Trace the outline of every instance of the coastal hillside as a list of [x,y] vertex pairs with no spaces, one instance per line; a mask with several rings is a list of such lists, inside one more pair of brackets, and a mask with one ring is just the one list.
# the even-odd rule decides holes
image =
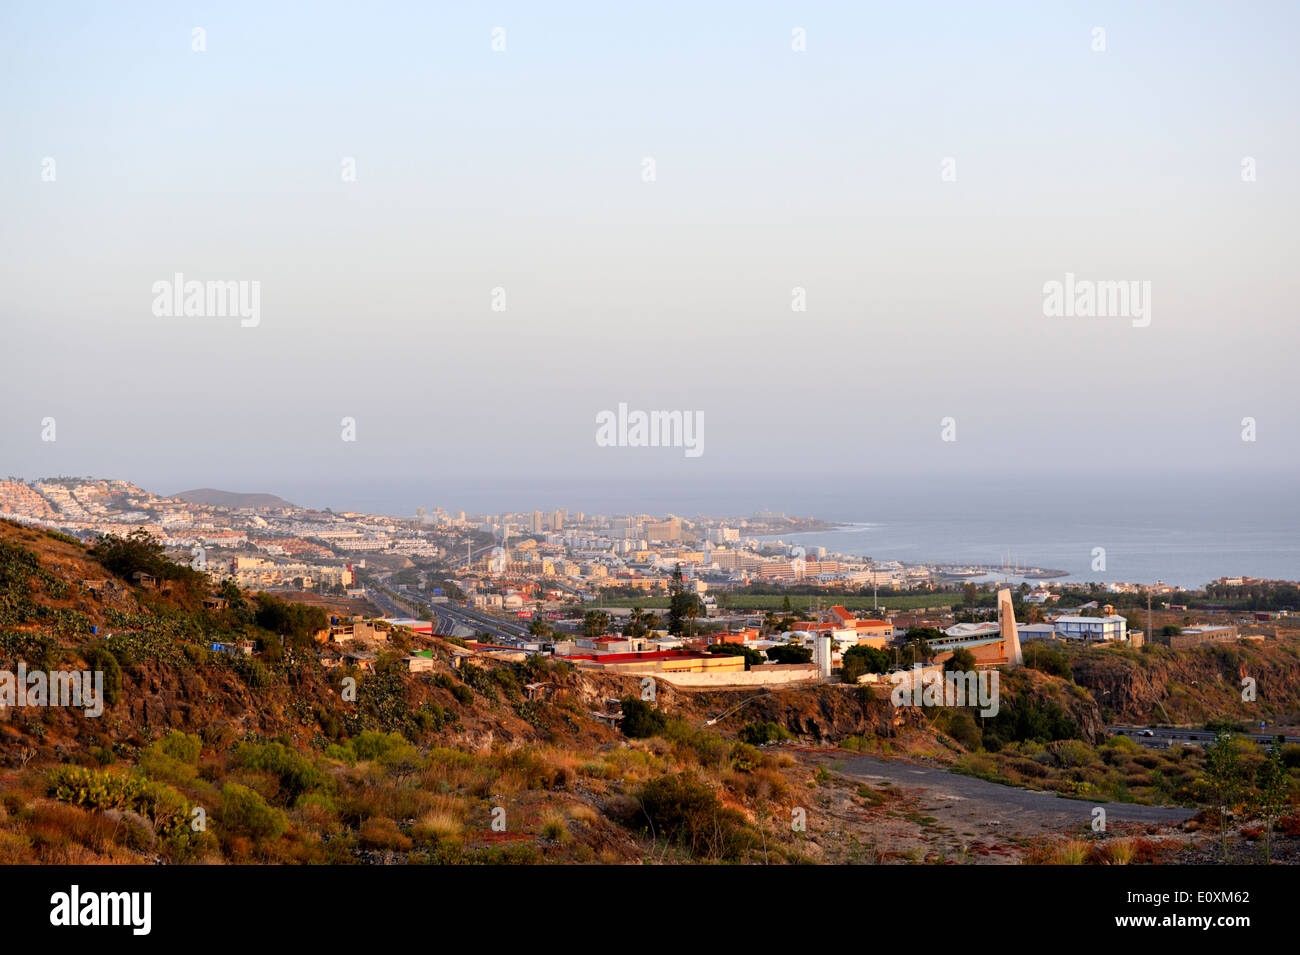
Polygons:
[[[826,685],[686,690],[659,680],[654,701],[642,701],[640,678],[578,670],[560,659],[494,655],[461,642],[393,627],[365,665],[357,658],[327,669],[320,639],[329,630],[326,610],[224,585],[215,593],[205,575],[169,562],[146,534],[102,541],[92,548],[64,535],[0,521],[0,675],[86,671],[103,674],[102,712],[85,705],[30,705],[8,698],[0,710],[0,863],[436,863],[693,862],[1010,861],[1049,851],[1060,830],[1009,844],[983,826],[963,835],[917,809],[926,795],[891,783],[864,783],[852,768],[873,757],[953,770],[1000,784],[1155,804],[1208,805],[1202,754],[1188,749],[1150,756],[1107,736],[1106,715],[1089,686],[1136,709],[1147,702],[1131,686],[1171,678],[1173,666],[1214,667],[1214,655],[1191,655],[1189,664],[1148,652],[1149,664],[1123,656],[1033,660],[1035,665],[1002,674],[998,713],[892,706],[887,686]],[[1282,657],[1268,647],[1250,666],[1270,660],[1285,678]],[[1105,862],[1120,843],[1087,856]],[[1159,854],[1138,846],[1141,861],[1156,861]],[[1251,768],[1263,757],[1252,750],[1242,756]],[[1120,829],[1113,839],[1146,838]]]
[[[1152,644],[1137,650],[1122,648],[1092,649],[1069,656],[1069,676],[1100,703],[1107,723],[1198,725],[1221,720],[1246,723],[1261,721],[1284,726],[1300,726],[1300,638],[1287,636],[1208,645],[1175,650]],[[1246,680],[1254,682],[1254,699],[1242,698]]]
[[244,508],[266,508],[293,507],[291,503],[273,494],[261,493],[232,492],[212,488],[202,488],[179,492],[170,496],[174,499],[178,499],[194,505],[235,509]]
[[[636,678],[583,673],[542,657],[515,664],[467,654],[457,643],[396,630],[371,671],[322,667],[311,636],[326,622],[322,610],[225,589],[215,602],[202,575],[162,560],[144,539],[90,549],[70,538],[6,522],[0,525],[0,671],[102,671],[105,703],[98,717],[71,706],[9,706],[0,713],[0,862],[539,862],[676,860],[811,861],[832,850],[780,823],[780,812],[811,803],[818,770],[785,753],[736,740],[750,716],[728,722],[726,736],[705,727],[711,713],[736,703],[726,693],[700,697],[666,688],[657,704],[635,709]],[[865,735],[886,722],[887,703],[854,693],[855,704],[837,714],[835,701],[809,705],[832,715],[810,732]],[[628,697],[623,732],[595,716]],[[401,660],[421,651],[433,659],[430,671],[408,673]],[[256,647],[252,656],[220,650],[243,643]],[[795,736],[772,723],[765,731],[792,742]],[[843,696],[827,686],[812,695]]]

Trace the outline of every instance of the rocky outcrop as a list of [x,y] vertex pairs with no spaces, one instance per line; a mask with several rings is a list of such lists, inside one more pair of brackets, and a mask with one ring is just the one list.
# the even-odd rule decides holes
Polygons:
[[[1207,645],[1177,651],[1155,646],[1141,651],[1092,651],[1076,655],[1071,661],[1073,679],[1093,696],[1110,723],[1201,723],[1213,719],[1254,720],[1293,724],[1300,716],[1300,652],[1292,642],[1272,641],[1258,644]],[[1247,678],[1253,681],[1254,701],[1243,697]]]

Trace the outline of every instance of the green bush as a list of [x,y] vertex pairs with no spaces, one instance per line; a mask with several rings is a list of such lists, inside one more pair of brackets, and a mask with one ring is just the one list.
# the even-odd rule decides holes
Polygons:
[[358,735],[351,743],[357,759],[362,760],[381,760],[394,751],[409,747],[407,740],[398,733],[387,733],[375,731],[365,731]]
[[973,716],[964,710],[958,710],[951,716],[947,731],[950,736],[966,749],[974,751],[980,747],[983,735]]
[[88,670],[103,672],[105,702],[110,705],[116,704],[121,699],[122,689],[122,671],[117,658],[101,643],[85,649],[82,654]]
[[328,618],[323,608],[288,602],[266,593],[260,593],[255,596],[256,609],[254,615],[254,621],[258,626],[285,638],[285,645],[289,647],[309,646],[315,633],[328,627]]
[[287,826],[287,821],[283,813],[271,806],[255,791],[236,783],[226,783],[222,790],[221,823],[227,831],[248,836],[256,840],[279,838]]
[[677,844],[692,854],[710,857],[724,857],[734,854],[740,815],[732,810],[725,809],[712,791],[692,773],[681,773],[658,777],[645,785],[639,795],[647,821],[644,830],[656,838]]
[[326,777],[311,761],[292,749],[277,742],[263,744],[245,743],[237,747],[233,755],[233,762],[237,766],[268,772],[278,777],[285,801],[290,803],[302,794],[320,787],[325,783]]
[[139,775],[128,775],[76,766],[64,765],[51,770],[48,779],[49,793],[61,801],[96,810],[118,809],[136,812],[150,820],[160,836],[173,840],[187,841],[190,831],[189,825],[190,805],[186,798],[170,786],[148,780]]
[[746,724],[738,733],[739,739],[743,742],[757,746],[773,742],[780,742],[794,738],[784,727],[777,723],[769,721],[757,721]]
[[759,749],[753,745],[743,742],[738,742],[733,745],[730,755],[731,764],[737,771],[748,773],[762,766],[763,756]]
[[192,765],[196,765],[202,748],[201,740],[197,736],[174,730],[167,734],[155,744],[165,754],[177,760]]
[[667,726],[667,718],[663,712],[644,701],[629,695],[622,700],[622,718],[620,726],[624,734],[630,738],[643,738],[663,734]]

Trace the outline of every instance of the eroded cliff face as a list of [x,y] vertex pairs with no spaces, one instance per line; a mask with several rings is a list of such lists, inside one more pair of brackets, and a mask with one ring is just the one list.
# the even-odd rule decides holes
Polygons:
[[[806,684],[755,689],[679,689],[662,680],[656,683],[657,702],[668,713],[701,725],[716,720],[709,728],[724,735],[732,735],[747,723],[762,721],[777,723],[804,742],[832,744],[850,736],[893,736],[903,727],[923,727],[927,722],[918,709],[894,708],[887,696],[866,686],[824,685]],[[598,685],[605,691],[618,689],[610,677],[587,678],[594,688]]]
[[[927,733],[936,711],[922,707],[896,706],[890,701],[889,686],[803,685],[753,689],[678,689],[661,679],[655,683],[656,703],[669,714],[731,736],[747,723],[765,721],[779,724],[804,743],[834,746],[849,737],[877,737],[894,740],[906,734]],[[1028,668],[999,672],[999,706],[1004,707],[1057,705],[1086,741],[1099,742],[1108,736],[1100,709],[1088,692],[1072,683]],[[593,706],[603,698],[640,693],[640,684],[636,678],[586,674],[581,677],[582,693],[587,703]]]
[[1011,671],[1002,671],[999,696],[999,707],[1009,709],[1025,705],[1032,705],[1041,709],[1050,704],[1058,706],[1068,720],[1076,726],[1082,739],[1093,744],[1103,742],[1108,735],[1102,713],[1093,696],[1085,689],[1069,681],[1026,667],[1021,667]]
[[[1200,723],[1215,719],[1250,720],[1291,723],[1300,718],[1300,650],[1293,641],[1271,640],[1261,643],[1210,645],[1174,651],[1158,646],[1142,651],[1094,651],[1077,655],[1071,661],[1073,679],[1096,699],[1109,723]],[[1254,680],[1254,701],[1243,699],[1243,680]]]

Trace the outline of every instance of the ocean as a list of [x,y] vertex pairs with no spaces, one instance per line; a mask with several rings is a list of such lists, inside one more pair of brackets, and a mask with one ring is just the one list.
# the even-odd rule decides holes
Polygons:
[[[1126,581],[1195,587],[1222,576],[1300,579],[1300,518],[1294,476],[1278,474],[1192,475],[964,475],[870,476],[858,480],[831,473],[790,477],[746,476],[685,482],[665,480],[521,479],[476,480],[445,478],[341,486],[288,484],[275,491],[298,503],[409,516],[421,505],[484,514],[561,508],[593,514],[645,513],[742,518],[764,511],[811,517],[854,526],[789,538],[802,544],[886,561],[999,564],[1007,554],[1020,565],[1066,570],[1071,581]],[[1094,548],[1104,548],[1105,570],[1093,570]]]

